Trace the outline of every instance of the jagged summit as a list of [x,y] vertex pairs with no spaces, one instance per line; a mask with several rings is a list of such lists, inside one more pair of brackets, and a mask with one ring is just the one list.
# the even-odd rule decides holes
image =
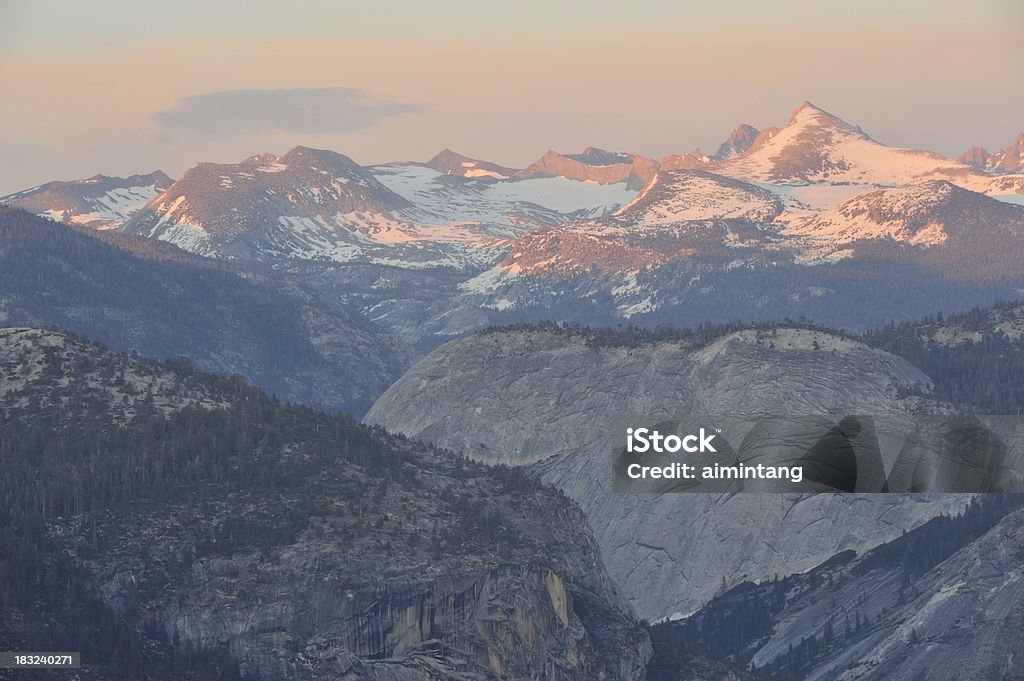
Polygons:
[[805,100],[791,115],[785,127],[800,126],[834,127],[858,134],[870,139],[861,127],[851,124],[809,101]]
[[999,174],[1024,172],[1024,133],[1019,133],[1012,144],[1006,148],[990,154],[985,148],[978,146],[973,146],[957,159],[962,162],[984,171]]
[[699,148],[685,154],[670,154],[663,158],[660,164],[661,169],[665,170],[688,169],[700,169],[712,164],[738,157],[747,151],[756,141],[760,133],[759,129],[747,124],[741,124],[735,128],[719,146],[714,154],[708,155]]
[[984,170],[986,167],[991,156],[990,152],[982,146],[972,146],[957,158],[958,161],[975,167]]
[[747,124],[741,124],[731,132],[727,139],[720,145],[714,155],[709,158],[714,161],[721,161],[730,159],[740,155],[750,148],[756,139],[760,131],[752,126]]

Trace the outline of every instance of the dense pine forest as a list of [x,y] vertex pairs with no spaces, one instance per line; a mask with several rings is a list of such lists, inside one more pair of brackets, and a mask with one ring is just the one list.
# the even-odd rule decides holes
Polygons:
[[[935,395],[960,407],[975,409],[978,413],[1019,415],[1024,411],[1024,302],[1007,302],[954,315],[935,315],[914,323],[892,323],[865,334],[864,341],[900,356],[917,366],[935,381]],[[945,339],[948,330],[955,330],[956,343]]]

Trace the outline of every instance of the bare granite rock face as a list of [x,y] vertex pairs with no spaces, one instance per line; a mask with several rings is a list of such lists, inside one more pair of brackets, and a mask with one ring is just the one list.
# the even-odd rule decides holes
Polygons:
[[936,567],[913,585],[914,597],[902,604],[891,603],[893,610],[885,625],[864,641],[847,649],[810,675],[809,679],[837,679],[843,681],[880,681],[884,679],[928,679],[932,681],[950,681],[967,678],[1018,681],[1024,678],[1024,669],[1019,662],[1024,646],[1024,512],[1019,511],[1004,518],[995,528]]
[[643,156],[625,153],[610,152],[590,146],[580,154],[563,154],[550,150],[535,162],[515,175],[516,179],[528,179],[533,177],[560,176],[576,180],[597,182],[603,184],[612,184],[626,181],[630,187],[638,190],[651,180],[659,165],[655,160]]
[[[230,529],[240,518],[264,524],[267,535],[280,531],[273,508],[214,503],[200,510],[175,508],[115,525],[100,521],[101,544],[116,547],[97,556],[84,549],[83,531],[74,525],[55,528],[77,552],[81,550],[103,598],[121,617],[135,617],[179,646],[208,650],[227,648],[243,670],[267,678],[308,679],[471,679],[532,678],[562,681],[592,679],[641,681],[651,647],[646,634],[633,620],[605,574],[581,513],[553,496],[528,494],[528,505],[492,497],[518,536],[516,548],[500,556],[472,551],[463,555],[431,556],[427,547],[411,541],[413,525],[438,513],[433,492],[427,488],[415,506],[416,520],[383,520],[381,530],[352,535],[351,518],[341,511],[313,516],[308,529],[273,547],[232,541]],[[393,519],[403,506],[403,491],[390,491],[380,502],[380,517]],[[424,471],[424,478],[436,482],[441,479]],[[412,531],[403,536],[394,526]]]
[[373,405],[365,421],[462,452],[481,461],[531,467],[581,505],[597,536],[607,568],[640,616],[652,620],[692,611],[725,586],[808,570],[844,549],[864,550],[893,538],[933,516],[963,507],[967,496],[742,494],[725,497],[703,494],[633,494],[612,492],[611,449],[624,443],[624,428],[631,418],[648,422],[691,414],[738,416],[779,415],[905,415],[940,411],[945,407],[929,397],[930,379],[906,361],[853,340],[815,330],[782,329],[737,331],[702,345],[682,341],[596,347],[581,336],[540,331],[500,331],[451,342],[417,363]]
[[[436,567],[410,556],[397,555],[389,560],[368,561],[366,552],[353,559],[345,542],[325,542],[304,538],[292,544],[264,553],[242,551],[228,556],[199,556],[164,594],[144,600],[147,620],[164,630],[168,638],[203,650],[227,646],[243,668],[264,678],[427,679],[534,678],[555,679],[641,679],[649,648],[643,631],[607,609],[601,595],[582,590],[580,582],[569,582],[550,565],[521,563],[461,565],[448,561]],[[155,581],[167,566],[142,563],[132,556],[97,566],[102,590],[113,603],[124,606]]]

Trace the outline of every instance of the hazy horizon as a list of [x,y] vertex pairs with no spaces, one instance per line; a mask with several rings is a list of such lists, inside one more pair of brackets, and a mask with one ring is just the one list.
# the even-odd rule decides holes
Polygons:
[[852,8],[795,0],[767,7],[752,0],[683,6],[651,0],[626,6],[609,2],[545,4],[531,0],[506,9],[455,1],[438,6],[396,1],[364,6],[349,3],[307,2],[300,11],[263,2],[209,6],[187,0],[169,8],[101,2],[84,5],[12,1],[0,3],[0,150],[7,161],[0,170],[0,195],[52,180],[164,170],[175,177],[198,161],[234,162],[256,153],[285,151],[298,144],[339,151],[364,164],[427,159],[443,148],[510,166],[524,167],[549,149],[576,153],[588,145],[658,157],[699,147],[709,153],[741,122],[760,128],[780,125],[806,99],[856,125],[885,144],[927,149],[955,157],[974,144],[999,150],[1024,129],[1024,92],[1011,84],[1024,82],[1024,6],[1010,0],[987,0],[967,6],[947,1],[865,2]]

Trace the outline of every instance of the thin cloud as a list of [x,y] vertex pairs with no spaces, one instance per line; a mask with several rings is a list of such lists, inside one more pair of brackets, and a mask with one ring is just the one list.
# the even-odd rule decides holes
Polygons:
[[337,133],[367,128],[382,118],[421,110],[417,105],[381,99],[357,89],[335,87],[330,88],[256,89],[230,90],[193,95],[183,99],[173,108],[155,114],[154,119],[165,132],[196,132],[212,136],[227,136],[275,131],[311,134]]

